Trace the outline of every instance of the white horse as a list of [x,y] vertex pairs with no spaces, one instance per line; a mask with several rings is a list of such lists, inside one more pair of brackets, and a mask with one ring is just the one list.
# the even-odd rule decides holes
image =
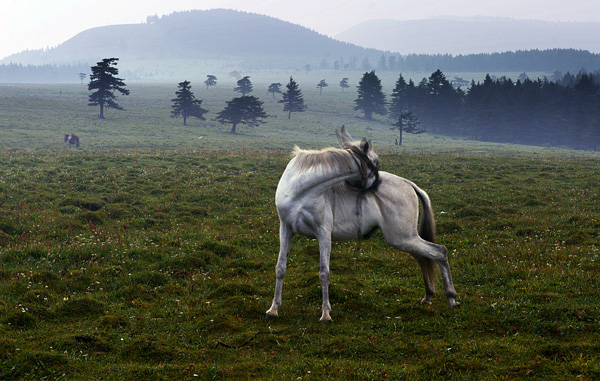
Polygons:
[[[443,280],[448,306],[452,308],[460,305],[453,285],[445,247],[434,243],[435,235],[435,224],[429,196],[410,181],[386,172],[379,172],[379,157],[371,150],[371,144],[364,139],[354,143],[343,125],[340,133],[335,131],[342,149],[329,148],[319,151],[307,151],[295,147],[293,159],[289,162],[279,182],[276,194],[276,205],[280,220],[280,250],[276,269],[276,285],[272,305],[265,315],[270,318],[277,317],[281,302],[283,280],[286,273],[287,258],[293,235],[299,234],[319,239],[320,265],[319,277],[322,287],[323,300],[321,321],[331,321],[329,295],[331,241],[355,239],[364,236],[376,228],[380,228],[387,243],[412,255],[421,266],[426,292],[421,304],[430,304],[434,294],[435,264],[439,266]],[[423,215],[418,233],[419,198],[423,206]]]

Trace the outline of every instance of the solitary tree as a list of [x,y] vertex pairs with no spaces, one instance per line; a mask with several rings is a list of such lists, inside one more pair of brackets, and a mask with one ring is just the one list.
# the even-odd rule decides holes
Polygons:
[[78,73],[78,75],[80,79],[82,86],[83,84],[83,80],[86,78],[87,74],[85,73]]
[[265,112],[262,106],[264,103],[254,96],[241,96],[226,102],[227,104],[224,110],[219,112],[217,118],[218,121],[223,124],[232,124],[232,127],[230,131],[231,134],[236,134],[236,128],[238,124],[246,124],[250,126],[255,126],[261,123],[266,123],[262,119],[268,116]]
[[272,93],[274,99],[276,93],[281,93],[281,83],[273,83],[269,86],[268,91],[270,93]]
[[326,79],[322,79],[316,87],[320,89],[320,95],[322,95],[322,90],[324,87],[328,87],[328,85],[325,80]]
[[382,91],[382,87],[380,79],[376,75],[374,70],[370,72],[365,72],[358,86],[358,97],[355,101],[356,105],[353,110],[360,110],[364,111],[365,120],[371,120],[374,113],[382,115],[386,115],[386,101],[384,93]]
[[246,76],[241,79],[237,81],[237,86],[233,90],[242,94],[242,96],[245,96],[252,92],[253,88],[253,86],[249,78],[251,77],[247,76]]
[[349,88],[348,82],[348,78],[343,78],[342,81],[340,81],[339,85],[342,89],[342,91],[343,93],[345,88]]
[[207,89],[212,86],[215,86],[217,83],[217,77],[214,75],[207,75],[207,80],[203,83],[205,84]]
[[192,116],[205,121],[204,114],[209,111],[201,107],[202,101],[195,98],[194,94],[191,90],[191,86],[189,81],[183,81],[178,84],[178,89],[175,93],[177,98],[172,99],[173,104],[172,107],[171,117],[176,118],[182,115],[183,119],[183,125],[187,125],[187,118]]
[[288,112],[288,119],[291,119],[291,112],[301,112],[305,111],[307,107],[304,103],[303,95],[296,82],[290,76],[290,82],[286,85],[287,91],[283,95],[283,99],[277,102],[284,104],[283,110]]
[[402,114],[398,117],[398,121],[394,124],[391,130],[398,130],[399,134],[399,139],[396,140],[396,145],[402,145],[403,137],[403,132],[415,134],[419,134],[425,132],[421,127],[418,118],[411,112],[407,112]]
[[91,67],[92,72],[88,86],[88,91],[94,91],[89,96],[89,106],[100,106],[100,112],[98,116],[100,119],[104,119],[104,107],[122,110],[124,109],[115,102],[116,97],[114,93],[116,90],[123,95],[129,95],[129,90],[125,89],[125,84],[121,78],[116,77],[118,74],[117,64],[118,58],[106,58]]

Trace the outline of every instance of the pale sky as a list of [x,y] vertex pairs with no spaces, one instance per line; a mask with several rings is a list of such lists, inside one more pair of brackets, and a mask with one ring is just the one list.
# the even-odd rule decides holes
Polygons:
[[147,16],[155,14],[159,16],[182,10],[224,8],[263,14],[304,26],[326,35],[333,36],[359,23],[373,19],[415,20],[441,16],[494,16],[555,21],[600,22],[600,0],[311,0],[0,0],[0,59],[19,51],[54,47],[87,29],[100,26],[145,22]]

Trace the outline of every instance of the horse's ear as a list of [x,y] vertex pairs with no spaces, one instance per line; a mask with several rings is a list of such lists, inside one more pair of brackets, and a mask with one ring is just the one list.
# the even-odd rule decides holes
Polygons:
[[371,148],[371,143],[364,138],[361,141],[360,146],[364,153],[367,155]]
[[339,143],[342,148],[346,148],[352,144],[352,139],[350,135],[347,132],[344,125],[343,125],[340,132],[339,133],[336,129],[336,136]]

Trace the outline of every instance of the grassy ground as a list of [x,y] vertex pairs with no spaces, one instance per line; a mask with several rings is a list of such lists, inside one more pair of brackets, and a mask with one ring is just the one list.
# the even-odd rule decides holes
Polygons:
[[[97,121],[80,87],[3,86],[0,104],[0,379],[261,379],[428,379],[569,378],[594,379],[600,378],[599,236],[600,226],[598,160],[597,155],[539,148],[473,144],[462,140],[421,136],[407,138],[407,148],[394,147],[388,126],[382,121],[367,124],[344,113],[349,105],[332,96],[318,108],[318,93],[306,97],[315,107],[290,122],[281,116],[235,137],[225,133],[228,129],[209,120],[186,128],[168,117],[172,87],[139,85],[144,97],[129,96],[125,112],[108,111],[106,121]],[[321,299],[317,241],[298,236],[292,246],[279,320],[264,319],[272,298],[278,242],[278,221],[273,201],[277,182],[287,162],[291,145],[322,147],[333,143],[332,129],[350,122],[355,136],[368,135],[381,155],[382,169],[413,180],[431,195],[438,224],[438,241],[447,246],[462,309],[448,310],[443,293],[437,294],[431,307],[418,304],[424,292],[419,268],[409,255],[390,249],[378,232],[368,240],[334,243],[332,258],[332,324],[319,324]],[[80,132],[81,149],[64,148],[61,133]],[[215,105],[233,94],[224,91]]]
[[442,294],[437,295],[432,306],[418,305],[423,292],[419,270],[409,256],[386,247],[380,233],[366,241],[336,243],[333,250],[331,295],[334,324],[320,324],[320,285],[318,279],[318,245],[313,239],[296,238],[292,249],[280,318],[270,322],[263,318],[273,293],[278,223],[272,200],[278,179],[289,155],[261,152],[219,153],[158,151],[89,153],[74,151],[38,151],[34,154],[4,152],[0,158],[0,378],[133,379],[145,376],[156,378],[303,378],[520,378],[525,376],[593,379],[599,377],[598,236],[598,163],[596,159],[510,158],[411,154],[382,156],[383,168],[415,180],[432,196],[439,226],[439,241],[448,247],[455,283],[463,308],[449,311]]

